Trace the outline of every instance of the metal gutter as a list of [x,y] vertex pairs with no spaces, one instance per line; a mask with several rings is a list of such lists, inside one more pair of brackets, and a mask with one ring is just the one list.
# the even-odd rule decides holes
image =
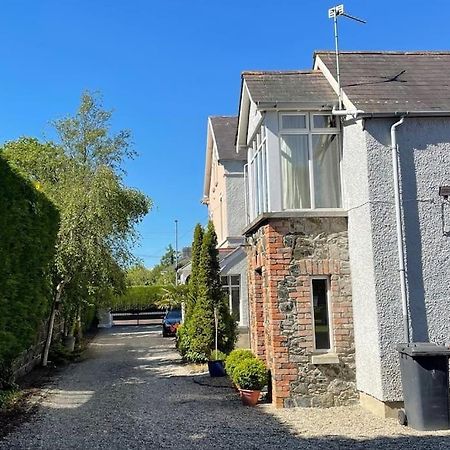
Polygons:
[[333,109],[332,114],[338,116],[345,116],[347,115],[352,116],[356,119],[357,118],[361,119],[380,118],[405,117],[450,117],[450,111],[403,111],[381,112],[377,113],[371,112],[366,112],[362,110],[354,109],[356,110],[339,110]]

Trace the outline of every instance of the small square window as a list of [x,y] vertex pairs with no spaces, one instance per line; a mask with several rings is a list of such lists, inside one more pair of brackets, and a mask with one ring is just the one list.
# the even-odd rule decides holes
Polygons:
[[336,121],[336,117],[331,115],[313,115],[313,128],[325,129],[330,128],[336,128],[337,126]]
[[283,129],[305,129],[307,128],[306,121],[306,116],[304,115],[300,115],[296,114],[298,115],[283,115],[281,116],[282,124],[281,124]]
[[231,276],[231,285],[235,286],[239,286],[240,282],[240,275],[236,275],[238,276]]

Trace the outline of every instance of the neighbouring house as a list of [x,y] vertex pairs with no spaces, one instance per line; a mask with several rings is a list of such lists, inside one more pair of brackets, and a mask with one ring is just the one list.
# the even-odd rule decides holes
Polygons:
[[[236,152],[235,142],[237,129],[237,117],[225,117],[221,116],[208,118],[203,198],[202,203],[207,205],[209,219],[213,222],[217,236],[222,287],[228,297],[230,310],[239,325],[240,334],[239,345],[248,345],[248,319],[247,256],[245,248],[245,238],[242,233],[246,223],[245,210],[245,190],[244,171],[246,163],[246,155]],[[190,261],[178,270],[179,279],[183,283],[187,282],[191,273],[191,266]]]
[[[247,240],[251,347],[266,362],[271,372],[272,400],[278,406],[327,406],[348,404],[360,398],[361,403],[380,415],[389,415],[402,403],[402,393],[396,344],[407,340],[406,329],[412,341],[428,341],[448,345],[450,341],[450,309],[448,299],[450,280],[450,206],[445,188],[450,185],[450,52],[340,52],[341,90],[337,85],[335,53],[318,51],[314,56],[314,70],[283,72],[243,72],[237,135],[237,151],[248,158],[246,201],[248,220],[244,230]],[[395,162],[399,168],[400,224],[397,228]],[[405,262],[406,276],[403,290],[400,261]],[[391,148],[397,140],[398,158],[392,158]]]
[[213,223],[217,233],[222,285],[229,299],[230,310],[241,328],[241,334],[247,334],[248,324],[247,256],[244,246],[245,239],[242,233],[246,223],[245,212],[245,188],[244,171],[248,155],[236,152],[235,142],[237,129],[237,117],[226,117],[220,116],[208,118],[203,198],[202,202],[207,205],[209,218]]

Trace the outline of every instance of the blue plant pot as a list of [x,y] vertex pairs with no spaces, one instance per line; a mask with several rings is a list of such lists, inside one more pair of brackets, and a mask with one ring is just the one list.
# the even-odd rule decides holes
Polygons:
[[224,361],[220,360],[216,360],[218,361],[208,361],[208,367],[209,373],[211,377],[222,377],[226,376],[225,368],[224,365]]

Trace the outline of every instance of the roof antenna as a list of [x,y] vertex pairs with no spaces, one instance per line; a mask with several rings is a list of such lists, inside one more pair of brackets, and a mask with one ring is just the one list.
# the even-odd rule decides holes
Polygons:
[[343,109],[342,108],[342,92],[340,78],[339,53],[338,28],[338,22],[337,20],[338,16],[342,16],[363,24],[367,23],[365,21],[345,13],[344,10],[344,5],[340,4],[328,10],[328,17],[333,18],[334,26],[335,47],[336,57],[336,67],[338,88],[339,110]]

